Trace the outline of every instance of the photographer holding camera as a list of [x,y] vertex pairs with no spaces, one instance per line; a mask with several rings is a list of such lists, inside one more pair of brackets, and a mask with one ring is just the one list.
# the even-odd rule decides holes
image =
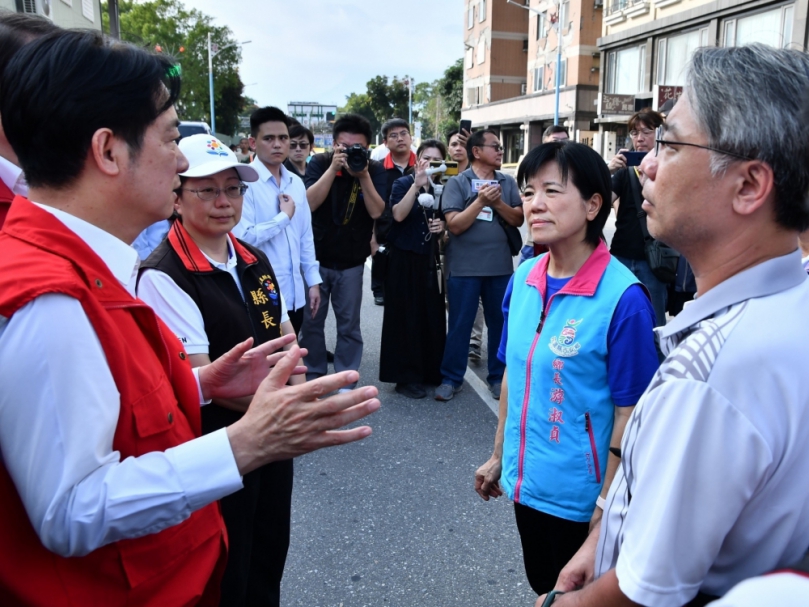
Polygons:
[[371,137],[371,125],[364,117],[348,113],[336,121],[333,128],[334,152],[315,155],[308,163],[304,180],[311,212],[316,255],[321,271],[321,304],[314,316],[306,313],[300,336],[300,345],[309,350],[305,362],[308,369],[307,378],[312,379],[326,375],[327,367],[324,327],[330,300],[334,309],[337,327],[337,341],[334,352],[334,371],[358,370],[362,355],[363,344],[360,326],[363,274],[363,264],[371,252],[370,244],[374,222],[385,209],[383,198],[387,185],[387,175],[381,162],[369,160],[368,147]]

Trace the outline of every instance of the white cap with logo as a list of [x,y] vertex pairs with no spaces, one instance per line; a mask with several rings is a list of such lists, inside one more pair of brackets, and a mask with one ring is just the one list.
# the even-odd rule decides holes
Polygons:
[[240,179],[245,182],[256,182],[259,178],[258,173],[252,166],[240,163],[233,151],[212,135],[204,134],[196,134],[180,139],[179,148],[189,161],[189,169],[179,175],[186,177],[207,177],[231,168],[236,169]]

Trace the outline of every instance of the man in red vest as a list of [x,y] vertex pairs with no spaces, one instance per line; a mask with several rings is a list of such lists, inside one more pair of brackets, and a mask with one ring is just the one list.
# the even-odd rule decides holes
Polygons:
[[[15,13],[3,10],[0,14],[0,75],[14,54],[27,43],[34,39],[59,29],[53,22],[43,17],[22,13]],[[4,132],[0,128],[0,227],[2,227],[11,202],[16,194],[25,196],[27,192],[27,186],[16,156],[7,139]]]
[[[357,382],[358,374],[351,370],[297,386],[285,387],[291,373],[302,373],[300,348],[271,354],[292,339],[277,339],[252,350],[249,339],[212,363],[192,371],[182,345],[146,304],[133,297],[138,255],[128,244],[147,226],[170,215],[179,176],[189,165],[176,146],[179,122],[173,106],[179,94],[179,71],[169,60],[131,46],[104,41],[99,32],[67,31],[29,43],[14,56],[0,79],[0,110],[4,130],[29,181],[29,199],[15,198],[0,236],[0,605],[67,606],[216,605],[227,540],[216,500],[241,488],[241,476],[263,465],[323,447],[359,440],[370,434],[370,427],[336,430],[377,410],[376,388],[366,387],[319,400],[325,394]],[[231,426],[200,437],[200,406],[214,398],[234,398],[256,393],[246,414]]]

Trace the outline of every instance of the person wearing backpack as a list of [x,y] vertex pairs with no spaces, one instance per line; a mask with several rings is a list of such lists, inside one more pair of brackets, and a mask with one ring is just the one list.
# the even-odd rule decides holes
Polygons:
[[513,270],[513,256],[519,253],[522,241],[518,228],[524,221],[521,198],[515,179],[498,171],[502,163],[503,149],[496,132],[486,129],[473,133],[466,144],[472,164],[470,168],[447,182],[441,201],[449,232],[447,251],[448,272],[447,293],[449,302],[447,339],[441,367],[442,383],[435,391],[435,400],[448,401],[462,388],[467,362],[471,332],[479,300],[482,299],[488,334],[488,384],[493,397],[499,399],[505,365],[496,356],[503,325],[502,301]]

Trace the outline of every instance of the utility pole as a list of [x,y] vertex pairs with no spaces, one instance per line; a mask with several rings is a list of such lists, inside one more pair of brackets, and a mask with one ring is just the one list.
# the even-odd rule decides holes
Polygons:
[[212,60],[213,56],[212,52],[211,33],[209,32],[207,37],[208,47],[208,59],[209,81],[210,112],[211,124],[211,128],[213,135],[216,132],[215,127],[214,92],[213,83],[213,75]]
[[120,39],[120,25],[118,5],[118,0],[109,0],[108,6],[109,24],[110,29],[109,34],[112,39]]

